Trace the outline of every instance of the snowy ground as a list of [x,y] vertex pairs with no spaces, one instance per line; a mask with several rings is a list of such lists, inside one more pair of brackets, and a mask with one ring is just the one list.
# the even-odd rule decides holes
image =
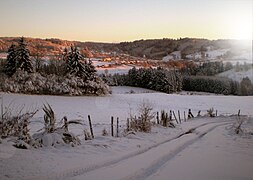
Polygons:
[[222,73],[218,74],[218,76],[225,77],[227,77],[234,80],[234,81],[241,82],[242,79],[246,77],[248,77],[251,81],[253,84],[253,68],[250,69],[246,71],[242,71],[236,72],[235,69],[230,70]]
[[98,74],[105,74],[106,69],[107,70],[109,75],[110,73],[111,75],[116,74],[127,74],[129,70],[133,68],[133,66],[125,65],[119,65],[121,66],[111,67],[107,67],[109,68],[103,67],[97,67],[96,69]]
[[[24,150],[14,148],[4,141],[0,145],[0,179],[109,179],[179,179],[253,179],[253,174],[252,170],[253,164],[253,119],[248,117],[253,115],[253,95],[248,97],[205,95],[170,94],[159,93],[140,88],[124,87],[115,87],[112,95],[101,97],[73,97],[3,94],[3,104],[7,107],[11,102],[11,107],[20,107],[25,103],[25,109],[40,108],[46,101],[54,108],[58,121],[65,115],[70,119],[80,119],[84,121],[85,126],[76,126],[71,129],[76,134],[81,134],[83,129],[87,127],[87,114],[91,115],[95,133],[95,139],[91,141],[84,141],[81,135],[82,145],[75,147],[63,146]],[[114,137],[101,135],[103,127],[110,131],[109,124],[111,116],[120,117],[120,134],[122,134],[129,113],[137,113],[138,105],[144,101],[148,101],[154,108],[154,112],[162,109],[180,111],[183,118],[183,112],[191,108],[195,116],[200,109],[203,116],[211,107],[218,110],[218,115],[229,115],[236,114],[240,108],[242,114],[249,115],[240,117],[244,120],[243,127],[245,134],[236,136],[233,125],[239,120],[237,116],[210,118],[204,117],[190,120],[179,125],[174,129],[169,129],[159,126],[155,126],[150,134],[142,133],[130,134],[126,136]],[[43,114],[41,109],[34,118],[31,124],[31,133],[35,132],[42,127]]]

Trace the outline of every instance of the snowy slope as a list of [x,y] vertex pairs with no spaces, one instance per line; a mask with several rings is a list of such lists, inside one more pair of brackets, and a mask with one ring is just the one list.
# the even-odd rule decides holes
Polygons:
[[242,71],[236,72],[235,69],[234,69],[227,71],[219,74],[218,76],[225,77],[227,77],[234,80],[238,82],[242,82],[241,81],[244,77],[248,77],[251,81],[253,84],[253,69],[250,69],[246,71]]
[[[191,108],[195,116],[198,110],[202,110],[201,115],[205,114],[207,109],[213,107],[218,110],[218,114],[228,115],[236,114],[239,108],[242,114],[253,115],[252,109],[253,105],[253,96],[245,97],[205,95],[183,95],[158,93],[139,88],[125,87],[113,88],[113,95],[102,97],[73,97],[2,94],[5,107],[11,103],[10,107],[20,107],[25,103],[25,110],[36,107],[40,108],[45,101],[51,104],[59,121],[65,114],[69,119],[82,119],[86,125],[72,127],[70,131],[81,135],[84,128],[88,128],[87,123],[87,115],[90,114],[92,118],[95,139],[91,141],[84,141],[84,136],[80,136],[83,145],[75,147],[63,146],[24,150],[14,148],[4,141],[0,146],[0,179],[109,179],[165,179],[169,178],[178,179],[187,177],[188,173],[199,168],[204,172],[208,171],[214,179],[239,179],[253,177],[252,171],[247,170],[252,166],[253,159],[252,148],[252,134],[245,137],[233,134],[233,125],[239,117],[198,118],[190,120],[179,125],[174,129],[167,129],[160,126],[155,126],[150,134],[142,133],[130,134],[125,137],[121,136],[117,138],[108,136],[101,136],[103,127],[110,131],[110,116],[120,117],[120,134],[124,131],[126,119],[130,112],[137,112],[138,104],[144,101],[148,101],[153,105],[154,111],[165,109],[180,110],[183,118],[182,112]],[[42,127],[43,112],[40,110],[31,123],[31,133],[35,132]],[[245,125],[249,132],[253,132],[253,120],[241,115],[241,119],[245,119]],[[203,173],[197,174],[189,174],[189,179],[203,179]],[[226,166],[228,161],[230,163],[240,161],[237,172],[234,165]],[[187,170],[173,173],[168,168],[177,169],[182,167]],[[194,159],[194,167],[191,167],[193,163],[191,157],[204,158],[205,162]],[[220,158],[221,161],[217,164],[215,160]],[[221,167],[225,167],[224,172],[220,171]],[[191,129],[191,133],[186,133]],[[184,158],[186,162],[183,166]],[[128,93],[133,91],[136,93]]]
[[230,49],[220,49],[216,50],[211,50],[206,52],[207,58],[210,60],[217,59],[218,57],[223,55],[227,53]]
[[[188,109],[191,108],[194,115],[196,115],[200,109],[202,114],[205,114],[208,109],[213,108],[218,111],[218,115],[227,115],[236,114],[240,108],[243,115],[253,115],[252,107],[253,105],[253,96],[244,97],[234,96],[201,95],[190,95],[170,94],[160,93],[139,88],[127,87],[114,87],[112,91],[115,92],[111,95],[102,97],[89,97],[85,96],[81,97],[57,96],[24,95],[16,94],[3,94],[3,102],[5,106],[13,107],[13,109],[19,109],[25,105],[24,110],[35,109],[41,109],[34,117],[31,131],[34,132],[42,127],[43,127],[43,116],[44,114],[41,108],[44,103],[49,103],[55,111],[56,116],[59,121],[65,116],[69,119],[82,119],[87,125],[87,116],[90,115],[94,124],[109,124],[112,116],[120,118],[120,124],[125,124],[127,117],[129,117],[129,113],[136,114],[139,106],[142,102],[146,102],[152,105],[155,112],[163,109],[168,111],[171,110],[184,112],[188,112]],[[76,134],[82,133],[78,128]],[[154,92],[152,93],[142,93],[145,92]],[[101,132],[101,129],[97,130]]]

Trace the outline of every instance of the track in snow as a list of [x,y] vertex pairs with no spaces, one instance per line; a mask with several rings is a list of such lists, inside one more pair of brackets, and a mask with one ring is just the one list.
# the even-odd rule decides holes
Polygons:
[[[161,167],[166,163],[168,162],[178,154],[189,146],[193,144],[201,138],[206,135],[213,130],[218,127],[229,124],[231,123],[223,123],[214,126],[209,129],[208,130],[198,134],[197,136],[192,139],[186,141],[186,142],[179,146],[177,148],[161,157],[151,164],[150,163],[149,167],[142,170],[136,173],[124,178],[121,179],[123,180],[142,180],[149,177],[150,176],[158,171],[160,167]],[[189,134],[191,133],[187,133],[184,135]],[[183,137],[182,135],[181,137]]]
[[[131,166],[131,161],[134,161],[135,165],[139,163],[138,158],[142,156],[148,156],[145,154],[151,154],[151,156],[157,155],[155,153],[160,151],[161,146],[167,146],[174,147],[172,143],[180,141],[186,141],[183,144],[175,146],[178,147],[171,150],[165,151],[168,152],[161,156],[161,155],[150,162],[144,163],[149,166],[136,171],[132,173],[126,170],[127,174],[123,176],[117,177],[115,179],[122,179],[126,180],[131,179],[142,179],[151,175],[157,171],[157,169],[174,157],[180,152],[186,148],[217,127],[231,123],[235,121],[227,120],[216,122],[210,122],[199,125],[189,129],[183,133],[180,134],[172,138],[167,139],[161,142],[141,150],[121,157],[115,160],[109,161],[83,168],[83,167],[71,169],[66,170],[66,171],[53,174],[50,174],[46,176],[41,176],[36,178],[43,179],[71,179],[69,178],[78,179],[93,179],[90,175],[98,174],[99,171],[105,171],[104,173],[111,176],[108,179],[113,180],[114,172],[122,172],[119,170],[113,170],[120,168],[123,164],[123,170],[127,167]],[[206,130],[198,132],[202,128],[209,128]],[[107,179],[107,178],[102,175],[101,176],[102,179]],[[186,138],[186,140],[184,140],[186,136],[191,138],[190,139]],[[149,159],[148,157],[145,157],[144,160]],[[95,176],[94,179],[97,179]]]

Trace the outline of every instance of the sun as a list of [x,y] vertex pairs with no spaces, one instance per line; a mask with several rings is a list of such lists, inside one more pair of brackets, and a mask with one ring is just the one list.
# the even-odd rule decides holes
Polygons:
[[251,40],[252,38],[252,23],[250,21],[244,20],[242,18],[242,20],[235,24],[234,25],[231,30],[232,36],[236,39],[247,40]]

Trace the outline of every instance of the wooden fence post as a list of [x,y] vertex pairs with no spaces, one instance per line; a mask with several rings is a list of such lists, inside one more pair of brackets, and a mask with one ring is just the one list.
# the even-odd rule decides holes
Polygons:
[[174,117],[177,123],[178,125],[179,123],[173,110],[172,112]]
[[117,132],[116,136],[119,137],[119,117],[117,117],[117,125],[116,134]]
[[114,136],[113,127],[113,115],[111,118],[111,135]]
[[181,124],[180,111],[178,109],[178,115],[180,124]]
[[184,110],[184,120],[186,123],[186,115]]
[[169,118],[171,122],[172,119],[172,111],[170,109],[170,111]]
[[89,114],[88,117],[90,129],[91,135],[93,139],[94,137],[93,130],[91,120],[91,118]]
[[239,117],[240,115],[240,110],[239,108],[238,115]]
[[157,120],[157,124],[159,124],[159,112],[157,112],[157,117],[156,115]]
[[130,125],[129,118],[127,118],[127,131],[130,131]]
[[193,115],[190,108],[188,111],[188,119],[193,118],[195,117]]

